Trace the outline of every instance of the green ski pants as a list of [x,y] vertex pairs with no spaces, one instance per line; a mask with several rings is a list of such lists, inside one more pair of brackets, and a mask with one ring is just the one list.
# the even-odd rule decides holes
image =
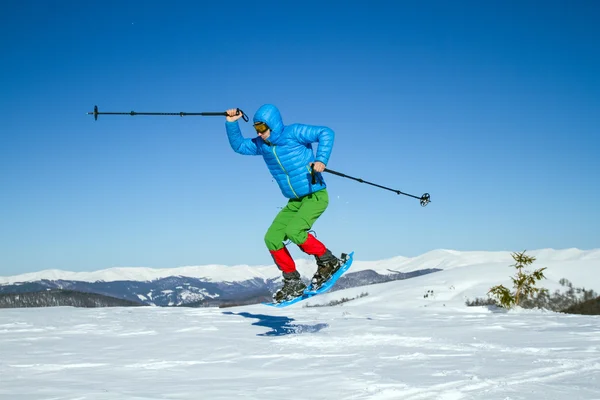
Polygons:
[[276,216],[266,233],[264,238],[267,248],[271,251],[280,249],[284,247],[284,242],[288,239],[299,246],[307,240],[307,232],[326,209],[329,203],[329,197],[326,189],[322,189],[299,199],[290,199],[287,204]]

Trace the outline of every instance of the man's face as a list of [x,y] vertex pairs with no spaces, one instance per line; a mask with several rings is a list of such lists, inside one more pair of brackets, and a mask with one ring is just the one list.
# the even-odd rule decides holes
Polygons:
[[258,122],[254,123],[254,127],[257,132],[258,136],[259,136],[264,140],[266,140],[270,135],[270,129],[266,123],[262,122]]
[[270,129],[269,129],[262,133],[258,132],[257,131],[258,136],[259,136],[264,140],[268,139],[268,138],[270,135]]

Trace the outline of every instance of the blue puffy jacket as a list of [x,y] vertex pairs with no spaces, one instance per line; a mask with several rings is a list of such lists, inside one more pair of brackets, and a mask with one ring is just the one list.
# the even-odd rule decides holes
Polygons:
[[[230,144],[233,150],[243,155],[262,155],[272,175],[278,184],[284,196],[291,199],[300,198],[308,194],[324,189],[326,185],[321,174],[317,174],[316,183],[312,184],[311,170],[310,163],[319,161],[327,165],[333,147],[334,133],[330,128],[300,124],[285,126],[279,111],[274,105],[266,104],[258,109],[253,118],[254,122],[264,122],[269,126],[271,133],[266,142],[260,137],[249,139],[242,136],[238,122],[226,122],[226,128]],[[315,142],[319,143],[315,158],[312,146]]]

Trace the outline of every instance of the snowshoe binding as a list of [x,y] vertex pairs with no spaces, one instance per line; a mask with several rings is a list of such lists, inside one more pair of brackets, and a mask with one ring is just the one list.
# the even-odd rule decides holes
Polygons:
[[283,273],[283,278],[284,286],[274,293],[273,298],[274,301],[279,303],[281,302],[290,300],[300,296],[304,293],[306,286],[302,281],[300,275],[297,271],[289,273]]
[[322,257],[315,257],[317,261],[317,270],[311,281],[311,291],[315,291],[321,288],[321,286],[329,280],[345,263],[348,257],[345,253],[341,255],[341,259],[334,256],[329,249]]

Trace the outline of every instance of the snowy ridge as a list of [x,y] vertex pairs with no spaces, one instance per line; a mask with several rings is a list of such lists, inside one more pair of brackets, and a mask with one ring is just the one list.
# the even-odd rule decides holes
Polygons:
[[[421,307],[425,304],[432,305],[463,307],[466,299],[486,298],[488,290],[493,286],[500,284],[512,288],[510,277],[514,276],[515,270],[512,266],[514,262],[510,252],[459,252],[442,250],[428,253],[411,260],[419,259],[430,268],[439,268],[444,270],[431,274],[424,275],[416,278],[368,286],[369,296],[363,299],[354,300],[355,304],[369,303],[379,301],[381,297],[401,298],[403,307]],[[569,249],[562,250],[545,249],[526,252],[527,255],[534,256],[536,260],[529,270],[547,267],[544,273],[546,278],[537,285],[547,289],[552,293],[556,290],[564,291],[564,287],[559,283],[561,279],[567,279],[577,288],[592,289],[600,294],[600,249],[589,250]],[[316,300],[324,304],[332,300],[344,297],[354,297],[366,290],[366,287],[356,287],[320,296]],[[389,306],[395,308],[399,305],[392,301]],[[423,297],[430,292],[426,299]],[[381,308],[386,305],[377,305]],[[444,252],[447,256],[443,257]]]
[[[281,276],[274,264],[257,266],[243,265],[229,266],[212,264],[201,266],[189,266],[159,269],[140,267],[129,267],[113,268],[89,272],[77,272],[58,270],[45,270],[38,272],[0,278],[0,284],[10,284],[43,280],[65,280],[89,282],[136,281],[150,281],[171,276],[183,276],[202,279],[212,282],[238,282],[256,278],[263,279],[276,279]],[[453,268],[484,264],[499,264],[506,266],[513,263],[510,251],[460,251],[439,249],[412,258],[400,256],[377,261],[365,261],[355,260],[351,271],[373,270],[381,274],[388,274],[394,272],[407,272],[432,268],[448,270]],[[571,248],[558,250],[546,249],[527,251],[527,254],[537,257],[537,264],[548,262],[562,262],[588,260],[600,266],[600,249],[584,250]],[[315,271],[315,262],[307,257],[295,260],[300,273],[310,277]],[[503,270],[504,274],[511,271]]]
[[23,274],[9,277],[0,277],[0,284],[9,284],[23,282],[30,282],[42,280],[67,280],[89,282],[102,281],[106,282],[119,281],[149,281],[172,276],[182,276],[207,279],[207,281],[234,281],[258,278],[267,278],[273,266],[261,266],[253,267],[246,265],[231,266],[221,265],[207,265],[203,266],[190,266],[171,268],[120,267],[88,272],[76,272],[60,270],[44,270],[39,272]]

